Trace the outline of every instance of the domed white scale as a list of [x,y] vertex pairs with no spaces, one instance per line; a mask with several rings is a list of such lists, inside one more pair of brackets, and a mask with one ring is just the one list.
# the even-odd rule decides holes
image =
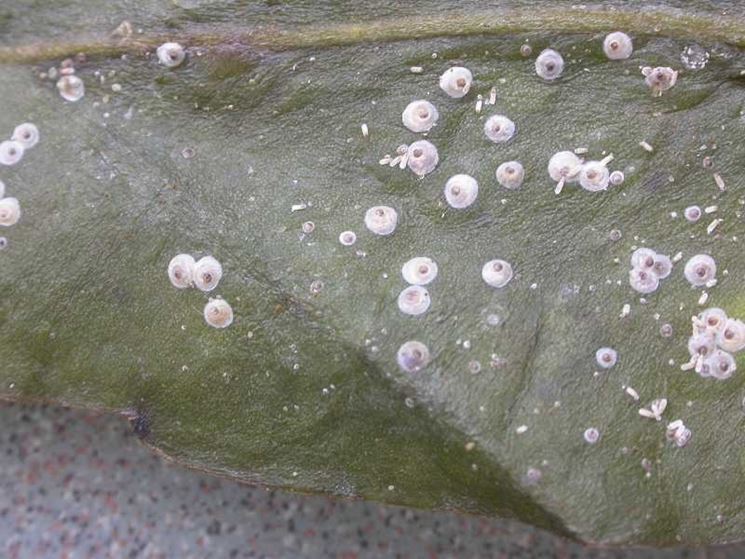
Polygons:
[[397,353],[397,361],[400,368],[405,371],[410,373],[414,373],[419,371],[427,366],[431,360],[431,355],[427,346],[421,342],[414,340],[410,340],[401,345]]
[[4,198],[5,197],[5,193],[6,187],[3,181],[0,180],[0,199]]
[[715,335],[723,329],[728,319],[725,311],[719,308],[712,307],[705,310],[699,314],[696,320],[694,320],[694,332],[703,333],[715,334]]
[[178,254],[171,259],[168,266],[168,273],[169,279],[172,285],[177,288],[182,289],[188,288],[192,286],[194,281],[196,263],[193,257],[188,254]]
[[397,302],[400,311],[408,315],[417,316],[423,314],[429,309],[431,301],[428,291],[425,287],[418,285],[411,285],[400,292]]
[[426,285],[432,282],[438,276],[438,267],[435,261],[427,257],[414,257],[404,264],[401,271],[403,278],[406,282],[412,285]]
[[446,183],[444,192],[447,203],[452,207],[456,209],[463,209],[473,204],[478,196],[478,182],[472,177],[465,174],[459,174],[451,177]]
[[625,33],[618,31],[608,34],[605,38],[603,44],[603,50],[608,59],[613,60],[619,60],[628,59],[631,55],[633,51],[633,43],[631,38]]
[[437,149],[433,144],[425,140],[420,140],[411,144],[408,148],[406,154],[407,160],[407,164],[410,170],[420,177],[427,175],[435,169],[439,161],[439,157]]
[[402,121],[405,127],[416,133],[429,131],[437,123],[439,116],[437,109],[433,104],[425,100],[418,100],[409,103],[402,114]]
[[672,262],[670,258],[666,255],[660,254],[656,254],[654,258],[654,264],[652,269],[659,279],[663,279],[667,278],[670,274],[672,270]]
[[704,254],[698,254],[689,259],[686,264],[684,270],[684,275],[688,282],[695,287],[702,287],[715,280],[716,272],[717,268],[714,260],[711,256]]
[[484,264],[482,268],[482,279],[490,286],[497,288],[501,288],[509,283],[513,276],[513,270],[511,265],[506,261],[499,259],[494,259]]
[[580,186],[587,191],[594,192],[605,190],[608,188],[610,180],[610,173],[606,165],[603,161],[590,161],[582,165],[579,176]]
[[66,100],[72,102],[76,102],[83,98],[85,94],[85,89],[84,82],[78,77],[74,75],[66,75],[59,79],[56,85],[61,97]]
[[339,236],[339,242],[344,246],[351,246],[355,244],[357,239],[356,233],[353,231],[343,231]]
[[489,117],[484,124],[484,130],[485,134],[489,140],[495,143],[504,143],[508,141],[514,136],[516,128],[514,122],[504,115],[494,115]]
[[364,219],[365,225],[369,231],[377,235],[386,236],[392,234],[396,229],[398,216],[396,210],[388,206],[375,206],[367,209]]
[[632,254],[630,259],[631,267],[648,271],[654,269],[655,259],[657,254],[654,250],[644,247],[635,250]]
[[519,161],[509,161],[500,164],[496,171],[496,177],[499,184],[508,189],[513,190],[519,189],[524,180],[524,167]]
[[176,67],[183,63],[185,56],[184,48],[178,43],[172,42],[166,42],[158,47],[156,53],[160,64],[170,68]]
[[220,298],[210,298],[209,302],[205,305],[203,313],[205,321],[211,326],[220,329],[228,327],[233,322],[234,316],[232,308],[228,302]]
[[469,92],[473,79],[472,73],[467,68],[456,66],[448,69],[441,75],[439,83],[442,90],[449,96],[455,98],[462,98]]
[[603,368],[612,368],[617,362],[617,352],[613,349],[609,347],[602,347],[596,351],[596,361],[599,366]]
[[745,349],[745,323],[740,320],[730,319],[726,320],[723,326],[716,336],[717,344],[725,351],[733,353],[738,352]]
[[6,141],[0,142],[0,165],[11,166],[17,164],[23,157],[25,149],[22,143],[14,140],[8,140]]
[[31,123],[26,122],[16,126],[12,135],[11,140],[18,142],[23,145],[24,149],[29,149],[34,147],[38,143],[40,136],[37,126]]
[[718,380],[725,380],[731,377],[736,370],[736,363],[734,357],[729,353],[720,349],[717,349],[712,352],[710,356],[706,358],[705,363],[708,367],[708,372],[710,376]]
[[194,268],[194,285],[202,291],[207,292],[214,290],[217,286],[223,274],[222,266],[213,256],[205,256],[197,261]]
[[665,91],[673,87],[677,80],[678,72],[669,67],[657,67],[655,68],[647,67],[642,68],[642,73],[645,78],[645,82],[650,88],[654,95],[660,96]]
[[560,77],[564,68],[564,61],[562,56],[556,51],[552,49],[544,49],[535,60],[535,69],[538,76],[545,80],[550,81],[554,80]]
[[634,268],[629,271],[629,282],[631,287],[636,291],[643,294],[649,294],[657,290],[659,286],[659,277],[651,270],[647,270],[636,268]]
[[20,220],[21,214],[21,210],[20,205],[17,199],[13,197],[7,197],[0,200],[0,226],[11,226],[16,224]]
[[548,172],[551,179],[557,182],[555,190],[557,195],[561,192],[565,183],[576,181],[582,168],[583,161],[577,155],[570,151],[561,151],[554,154],[550,159],[548,165]]

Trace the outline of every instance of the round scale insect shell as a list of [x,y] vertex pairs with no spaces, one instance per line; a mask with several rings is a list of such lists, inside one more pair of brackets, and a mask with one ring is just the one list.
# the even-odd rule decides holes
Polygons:
[[496,171],[496,177],[499,184],[508,189],[513,190],[519,189],[524,180],[524,174],[525,174],[523,165],[517,161],[510,161],[500,164]]
[[6,187],[3,181],[0,180],[0,199],[4,198],[5,196]]
[[625,33],[619,31],[610,33],[605,38],[603,44],[603,50],[608,59],[613,60],[619,60],[628,59],[631,55],[633,51],[633,43],[631,38]]
[[0,165],[11,166],[20,162],[24,155],[25,149],[22,143],[14,140],[7,140],[0,143]]
[[735,353],[745,349],[745,322],[731,318],[726,320],[722,328],[716,333],[716,341],[720,348],[731,353]]
[[701,324],[700,332],[706,332],[712,334],[716,334],[722,330],[727,322],[728,318],[725,311],[719,308],[712,307],[705,310],[699,314],[698,319]]
[[511,265],[507,262],[501,259],[494,259],[484,264],[482,268],[482,279],[490,286],[497,288],[503,287],[509,283],[513,276],[513,270]]
[[204,256],[196,262],[194,270],[194,285],[200,290],[206,292],[214,290],[217,286],[223,274],[222,266],[213,256]]
[[672,270],[672,261],[667,255],[657,254],[654,258],[654,263],[652,269],[659,279],[663,279],[667,278],[670,274]]
[[625,174],[621,171],[616,170],[610,173],[609,180],[610,184],[614,186],[618,186],[622,184],[625,180]]
[[429,131],[437,122],[439,118],[439,114],[437,109],[431,102],[424,100],[417,100],[408,104],[402,114],[402,121],[405,127],[411,131],[417,133]]
[[465,174],[458,174],[449,178],[445,186],[444,192],[447,203],[452,207],[456,209],[463,209],[473,204],[478,196],[478,182],[472,177]]
[[645,82],[654,92],[659,94],[673,87],[677,80],[678,72],[669,67],[657,67],[650,69],[644,68]]
[[597,350],[595,355],[598,366],[605,368],[610,368],[614,366],[617,362],[617,352],[613,349],[609,347],[602,347]]
[[397,361],[400,368],[406,372],[410,373],[414,373],[419,371],[426,367],[431,361],[431,355],[427,346],[421,342],[414,340],[410,340],[401,345],[397,353]]
[[78,77],[74,75],[65,75],[58,80],[56,86],[62,98],[71,102],[76,102],[83,98],[85,94],[85,89],[84,82]]
[[448,69],[441,75],[439,83],[442,90],[449,96],[455,98],[462,98],[469,92],[473,79],[472,73],[465,67],[456,66]]
[[610,174],[608,169],[604,164],[599,161],[591,161],[585,163],[581,168],[579,176],[579,181],[582,188],[588,191],[593,192],[601,191],[607,189],[610,181]]
[[0,226],[11,226],[16,224],[20,220],[21,214],[21,210],[20,205],[17,199],[13,197],[7,197],[0,200]]
[[193,257],[188,254],[178,254],[171,259],[168,266],[168,274],[171,284],[175,287],[181,289],[187,288],[193,286],[196,263]]
[[339,236],[339,242],[344,246],[351,246],[355,244],[357,239],[356,233],[352,231],[343,231]]
[[435,261],[427,257],[414,257],[408,261],[403,265],[401,270],[403,278],[406,282],[412,285],[426,285],[432,282],[438,276],[438,267]]
[[504,143],[508,141],[514,136],[516,129],[515,123],[510,119],[503,115],[493,115],[484,122],[484,130],[485,134],[489,140],[495,143]]
[[701,356],[706,357],[712,354],[716,348],[715,338],[712,334],[706,333],[699,333],[690,337],[688,341],[687,346],[689,353],[692,357],[696,357]]
[[684,270],[684,275],[688,282],[695,287],[700,287],[704,286],[715,278],[717,269],[715,261],[711,256],[704,254],[698,254],[689,259],[686,264]]
[[185,59],[185,52],[183,48],[179,43],[173,42],[166,42],[159,46],[156,51],[157,56],[160,63],[161,64],[167,67],[172,68],[179,66]]
[[413,143],[408,147],[407,154],[407,164],[410,170],[418,176],[422,177],[428,174],[434,170],[439,162],[439,158],[437,148],[431,143],[425,140],[420,140]]
[[203,314],[206,322],[211,326],[221,329],[229,326],[233,321],[234,317],[232,307],[224,300],[220,298],[210,299],[208,303],[205,305]]
[[538,76],[545,80],[551,81],[560,77],[564,68],[564,61],[562,56],[556,50],[550,49],[544,49],[538,56],[535,61],[535,69]]
[[710,376],[718,380],[725,380],[731,377],[736,370],[736,362],[733,356],[729,353],[720,349],[715,349],[705,361],[709,368],[708,371]]
[[594,444],[598,442],[600,438],[600,433],[597,428],[592,427],[585,430],[583,434],[583,437],[586,442],[590,444]]
[[400,311],[408,315],[417,316],[426,312],[429,308],[431,303],[429,294],[427,289],[419,285],[411,285],[400,292],[397,302]]
[[568,183],[577,179],[582,167],[583,162],[577,155],[570,151],[562,151],[554,154],[550,159],[548,165],[548,172],[553,181],[559,181],[563,179]]
[[655,260],[657,254],[654,250],[644,247],[642,247],[635,250],[631,255],[630,262],[632,267],[642,270],[651,270],[654,268]]
[[33,148],[38,142],[40,138],[38,127],[32,123],[27,122],[16,126],[11,137],[11,140],[21,143],[25,149]]
[[659,279],[656,274],[651,271],[643,270],[634,267],[629,273],[629,282],[631,287],[636,291],[643,294],[650,294],[657,290],[659,286]]
[[702,211],[699,206],[693,205],[685,208],[684,212],[684,216],[686,220],[693,223],[698,221],[702,215]]
[[375,206],[367,209],[364,220],[366,228],[371,232],[377,235],[386,236],[391,234],[396,230],[398,215],[396,210],[388,206]]

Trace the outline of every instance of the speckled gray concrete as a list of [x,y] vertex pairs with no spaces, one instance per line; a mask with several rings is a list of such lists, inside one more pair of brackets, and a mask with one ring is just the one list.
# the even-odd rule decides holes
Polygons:
[[385,557],[624,558],[732,558],[745,556],[745,545],[714,548],[708,550],[620,551],[586,549],[516,522],[409,510],[361,502],[346,502],[246,487],[165,464],[138,443],[125,420],[52,407],[31,407],[1,404],[0,417],[3,428],[0,467],[0,544],[0,555],[7,558],[84,557],[190,558],[235,557]]

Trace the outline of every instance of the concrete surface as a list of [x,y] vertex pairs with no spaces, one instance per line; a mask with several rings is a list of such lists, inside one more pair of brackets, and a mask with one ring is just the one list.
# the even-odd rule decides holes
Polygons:
[[0,403],[0,422],[3,426],[0,449],[0,556],[10,558],[153,558],[336,557],[346,559],[361,557],[451,557],[633,559],[728,558],[745,557],[745,545],[694,550],[636,551],[589,550],[516,522],[408,510],[361,502],[345,502],[245,487],[165,464],[140,445],[125,420],[52,407],[30,407]]

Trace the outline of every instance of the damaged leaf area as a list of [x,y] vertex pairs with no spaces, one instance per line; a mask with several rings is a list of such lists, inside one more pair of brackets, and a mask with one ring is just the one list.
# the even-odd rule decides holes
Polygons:
[[[0,177],[6,188],[0,207],[0,396],[8,400],[41,400],[124,413],[146,445],[181,464],[249,483],[413,506],[513,517],[582,541],[607,544],[723,543],[741,538],[745,521],[741,492],[745,481],[745,358],[738,341],[745,316],[744,52],[745,22],[741,7],[713,13],[704,1],[643,10],[604,4],[583,9],[512,2],[486,13],[471,4],[393,7],[376,1],[353,7],[325,1],[286,6],[255,2],[147,1],[121,7],[76,0],[62,8],[10,2],[0,7],[0,139]],[[627,32],[634,49],[624,42],[605,41],[609,31]]]

